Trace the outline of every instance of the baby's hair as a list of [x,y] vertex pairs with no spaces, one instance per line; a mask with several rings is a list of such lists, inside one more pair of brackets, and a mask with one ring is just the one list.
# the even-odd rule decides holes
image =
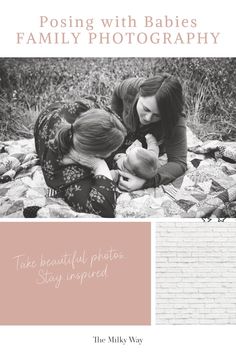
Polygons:
[[157,161],[157,156],[152,152],[142,148],[141,149],[137,149],[136,154],[136,158],[137,156],[138,163],[132,167],[133,173],[137,176],[144,179],[149,179],[155,176],[157,173],[158,166]]
[[117,149],[123,142],[126,135],[126,129],[122,123],[114,113],[100,109],[91,109],[79,115],[73,125],[66,125],[59,130],[55,139],[55,142],[60,153],[63,155],[67,154],[73,147],[77,152],[85,153],[90,155],[99,156]]

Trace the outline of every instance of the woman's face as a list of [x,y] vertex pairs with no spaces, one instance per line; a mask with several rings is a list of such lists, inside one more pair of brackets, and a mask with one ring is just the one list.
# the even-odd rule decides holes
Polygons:
[[157,105],[155,96],[150,96],[144,97],[140,96],[138,100],[137,105],[136,107],[139,118],[140,123],[143,125],[148,125],[148,124],[160,121],[161,119]]
[[105,159],[107,158],[119,148],[119,146],[115,148],[109,152],[99,153],[101,154],[97,154],[94,156],[101,159]]

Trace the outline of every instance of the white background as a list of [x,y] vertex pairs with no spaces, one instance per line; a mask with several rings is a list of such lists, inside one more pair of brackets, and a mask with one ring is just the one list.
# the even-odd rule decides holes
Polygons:
[[[183,0],[177,1],[171,0],[159,1],[147,0],[138,2],[133,0],[121,0],[117,1],[101,0],[100,1],[92,0],[77,1],[73,0],[62,1],[48,0],[41,0],[37,2],[28,0],[7,0],[0,12],[0,23],[1,29],[0,34],[1,52],[1,56],[65,56],[63,57],[78,56],[111,56],[115,57],[134,56],[156,57],[167,56],[235,56],[235,22],[233,4],[233,0],[215,1],[204,0],[192,1]],[[82,18],[93,17],[96,25],[94,30],[98,31],[107,31],[99,25],[99,18],[112,18],[116,16],[125,17],[129,15],[136,18],[137,22],[140,26],[137,30],[143,31],[143,20],[144,16],[151,16],[154,18],[162,18],[166,15],[173,18],[177,16],[180,18],[196,18],[198,25],[193,31],[196,32],[221,32],[218,45],[115,45],[89,45],[85,39],[78,45],[16,45],[16,32],[40,32],[40,16],[46,16],[50,18],[67,18],[71,16],[75,18]],[[158,28],[145,29],[146,31],[159,32]],[[65,31],[65,28],[57,28],[53,31]],[[67,31],[81,31],[79,29],[74,28]],[[133,29],[118,29],[118,31],[134,30]],[[42,29],[47,33],[47,28]],[[182,29],[183,33],[187,29]]]
[[[125,0],[114,1],[102,0],[67,1],[41,0],[37,2],[28,0],[7,0],[1,5],[0,20],[0,56],[5,57],[33,57],[44,56],[84,57],[88,56],[101,57],[117,57],[140,56],[144,57],[195,56],[216,56],[221,57],[236,56],[235,37],[235,13],[232,1],[228,0],[220,1],[198,0],[194,2],[185,0],[172,1],[168,0],[158,1],[147,0],[143,1]],[[36,354],[40,353],[54,353],[58,354],[67,353],[116,353],[125,352],[129,353],[192,354],[219,353],[236,354],[236,343],[234,339],[235,331],[235,326],[155,326],[153,321],[153,325],[144,327],[138,326],[129,327],[119,326],[14,326],[0,327],[0,352],[5,354],[12,353]],[[206,32],[221,32],[221,38],[219,45],[163,46],[158,45],[146,46],[115,45],[111,46],[88,46],[86,42],[78,46],[52,45],[37,46],[31,45],[16,46],[16,31],[34,32],[39,31],[39,15],[43,15],[53,18],[65,18],[71,15],[78,18],[88,17],[101,18],[130,15],[138,19],[146,15],[160,18],[166,15],[173,17],[197,18],[198,22],[197,31]],[[94,344],[93,335],[109,336],[127,336],[131,335],[143,337],[144,343],[140,346],[133,344],[123,346],[119,344]],[[101,30],[96,26],[97,31]]]

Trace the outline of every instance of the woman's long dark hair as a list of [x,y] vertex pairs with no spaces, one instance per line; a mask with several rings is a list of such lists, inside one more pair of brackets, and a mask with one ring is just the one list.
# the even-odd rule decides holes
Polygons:
[[167,73],[165,73],[146,79],[140,86],[140,90],[139,92],[141,97],[154,96],[155,94],[158,109],[159,109],[161,119],[161,123],[163,127],[164,133],[165,138],[170,138],[177,123],[179,118],[183,113],[184,100],[182,90],[182,86],[177,78]]

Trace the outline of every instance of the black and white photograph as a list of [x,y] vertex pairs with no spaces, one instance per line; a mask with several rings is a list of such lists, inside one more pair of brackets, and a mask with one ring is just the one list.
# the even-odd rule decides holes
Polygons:
[[7,58],[0,58],[0,218],[193,218],[236,218],[236,212],[236,58],[167,58],[93,58],[89,57],[75,58]]

